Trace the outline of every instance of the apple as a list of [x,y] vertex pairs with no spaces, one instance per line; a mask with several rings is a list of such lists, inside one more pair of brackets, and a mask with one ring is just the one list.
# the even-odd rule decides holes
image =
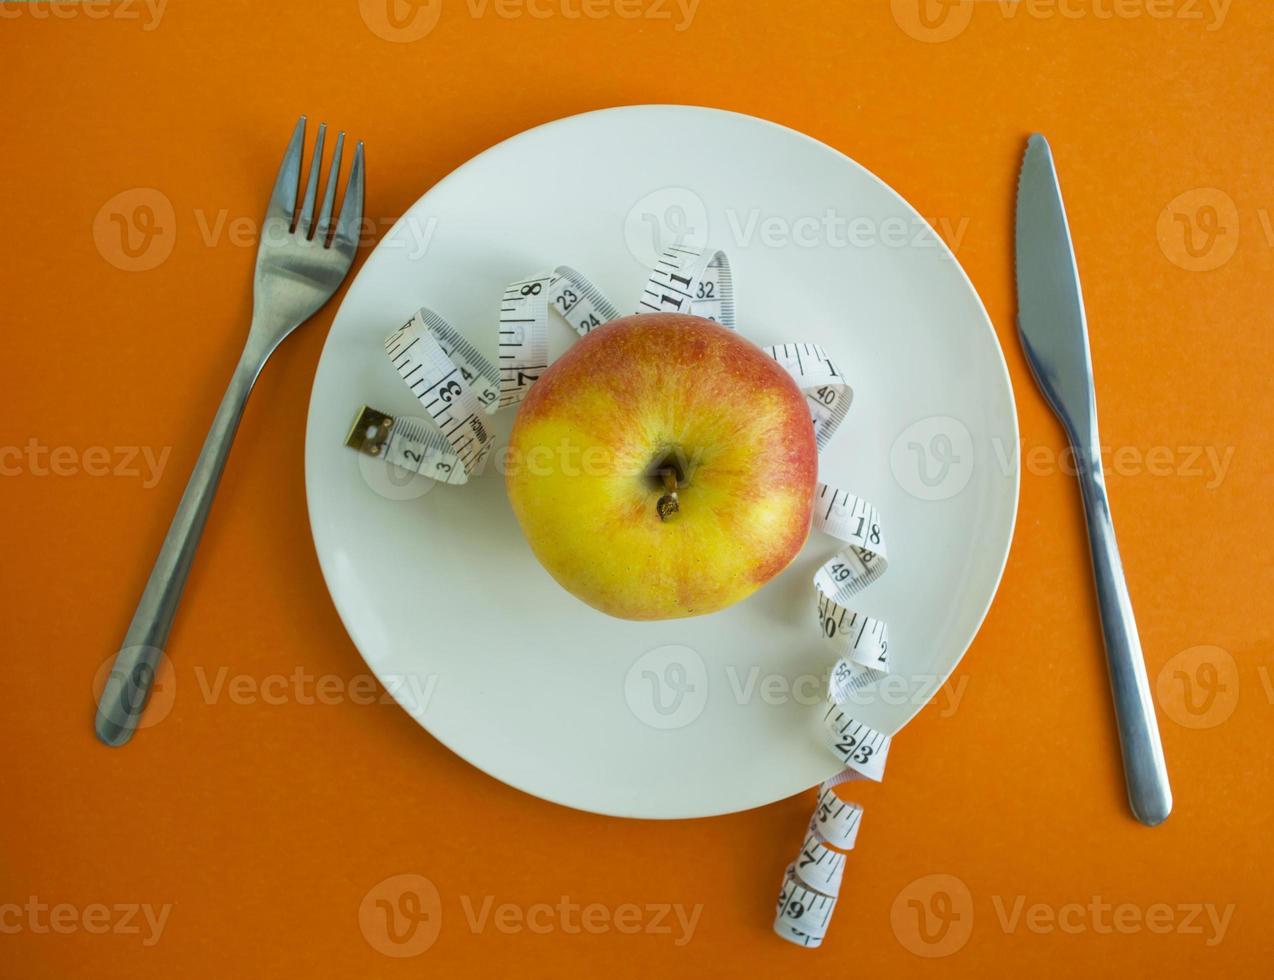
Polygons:
[[517,519],[535,555],[556,581],[582,601],[612,616],[634,620],[668,619],[712,613],[743,599],[785,569],[808,538],[817,474],[817,449],[807,400],[789,374],[755,344],[708,319],[671,313],[649,313],[620,318],[589,333],[544,372],[520,404],[504,464],[508,494]]

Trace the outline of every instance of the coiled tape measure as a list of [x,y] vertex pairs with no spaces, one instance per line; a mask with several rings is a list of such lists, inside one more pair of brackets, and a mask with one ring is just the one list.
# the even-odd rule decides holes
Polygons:
[[[388,360],[421,403],[427,418],[395,417],[365,406],[354,421],[345,444],[397,467],[448,484],[463,484],[483,470],[494,445],[488,417],[519,402],[548,366],[548,331],[551,311],[582,336],[622,314],[588,278],[566,265],[549,273],[511,283],[504,291],[499,311],[498,365],[494,365],[440,315],[423,307],[384,340]],[[842,545],[815,573],[813,604],[819,629],[836,657],[829,679],[824,719],[826,743],[844,768],[820,786],[818,801],[798,857],[788,866],[780,892],[774,930],[778,935],[802,946],[819,947],[826,933],[842,882],[846,852],[854,848],[863,808],[840,797],[835,788],[854,779],[881,780],[892,738],[855,720],[846,708],[853,695],[890,674],[888,625],[851,609],[851,598],[884,573],[888,560],[879,514],[871,504],[847,491],[819,482],[816,489],[812,525]],[[679,312],[701,316],[735,329],[734,283],[726,253],[674,246],[662,253],[641,294],[636,312]],[[806,343],[789,343],[763,348],[805,392],[820,455],[848,413],[853,391],[822,346]]]

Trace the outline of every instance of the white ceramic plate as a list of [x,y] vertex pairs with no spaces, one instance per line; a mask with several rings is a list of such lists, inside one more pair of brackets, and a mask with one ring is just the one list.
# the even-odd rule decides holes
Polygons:
[[[859,596],[859,609],[890,622],[895,669],[908,685],[859,708],[856,717],[888,733],[898,730],[940,686],[972,641],[995,592],[1007,556],[1018,501],[1017,429],[1009,377],[993,328],[967,276],[914,210],[885,184],[836,150],[777,124],[723,111],[681,106],[636,106],[589,113],[538,127],[491,148],[427,191],[369,256],[337,315],[317,370],[307,428],[306,487],[318,558],[339,614],[369,667],[429,732],[478,768],[531,794],[578,808],[614,815],[667,818],[712,815],[763,805],[810,787],[838,769],[819,737],[821,680],[833,659],[819,638],[810,578],[835,545],[816,533],[794,565],[749,600],[713,616],[657,623],[625,623],[594,611],[563,591],[536,563],[512,515],[499,474],[493,471],[460,488],[401,476],[343,446],[342,439],[363,402],[391,413],[424,414],[383,355],[382,338],[422,304],[442,314],[494,360],[499,293],[507,282],[566,263],[586,273],[623,309],[634,309],[660,234],[727,250],[735,272],[739,329],[759,344],[801,339],[822,344],[854,384],[854,407],[823,458],[823,478],[869,498],[881,511],[891,558],[888,573]],[[555,357],[574,335],[555,322]],[[494,426],[503,444],[513,412],[503,412]]]

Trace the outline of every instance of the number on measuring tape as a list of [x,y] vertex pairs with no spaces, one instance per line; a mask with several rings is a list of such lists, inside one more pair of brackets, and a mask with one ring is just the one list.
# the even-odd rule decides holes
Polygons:
[[499,343],[500,379],[500,407],[507,407],[518,402],[549,365],[547,326],[548,315],[548,290],[552,278],[547,276],[511,284],[505,289],[500,310]]
[[793,378],[805,393],[814,428],[817,448],[822,451],[848,413],[853,397],[852,390],[820,345],[803,343],[770,346],[765,349]]
[[619,311],[590,280],[569,266],[557,266],[550,290],[550,305],[581,337],[587,334],[592,330],[620,316]]
[[876,671],[887,673],[889,669],[889,641],[887,624],[882,620],[866,616],[837,604],[825,594],[820,594],[817,608],[818,618],[822,634],[832,648],[847,662]]
[[384,346],[390,361],[426,411],[467,474],[472,474],[491,449],[492,439],[485,417],[498,408],[499,392],[496,372],[469,342],[433,312],[422,308],[413,318],[386,338]]
[[831,846],[843,851],[848,851],[854,847],[863,812],[862,806],[843,800],[835,793],[835,788],[825,784],[821,789],[815,813],[810,822],[820,838]]
[[825,711],[824,722],[829,746],[845,765],[853,769],[864,777],[877,782],[882,778],[891,738],[853,719],[836,704],[832,702]]
[[825,935],[836,901],[835,897],[803,883],[794,864],[788,866],[778,900],[778,912],[774,928],[786,937],[808,946],[818,946]]
[[499,337],[500,381],[500,408],[517,404],[548,366],[548,322],[550,310],[558,314],[581,336],[619,316],[619,312],[592,283],[569,266],[560,266],[551,274],[517,282],[506,287],[501,304]]
[[707,255],[697,249],[673,245],[660,256],[641,295],[638,312],[673,312],[698,316],[715,321],[731,329],[735,327],[733,283],[728,257],[720,250]]
[[812,887],[829,895],[835,895],[841,884],[845,863],[845,853],[829,848],[817,834],[810,830],[806,837],[794,867],[801,880]]
[[395,418],[365,405],[360,411],[346,439],[346,445],[406,470],[423,474],[443,483],[460,484],[467,482],[468,475],[460,459],[440,432],[430,429],[423,420],[401,417]]

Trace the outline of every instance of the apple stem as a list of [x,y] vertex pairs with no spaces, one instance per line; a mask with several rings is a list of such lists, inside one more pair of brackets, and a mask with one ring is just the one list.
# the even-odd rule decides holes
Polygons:
[[679,502],[676,490],[678,483],[677,473],[672,467],[659,469],[658,473],[667,492],[659,498],[656,504],[656,510],[661,520],[665,522],[671,521],[679,511]]

